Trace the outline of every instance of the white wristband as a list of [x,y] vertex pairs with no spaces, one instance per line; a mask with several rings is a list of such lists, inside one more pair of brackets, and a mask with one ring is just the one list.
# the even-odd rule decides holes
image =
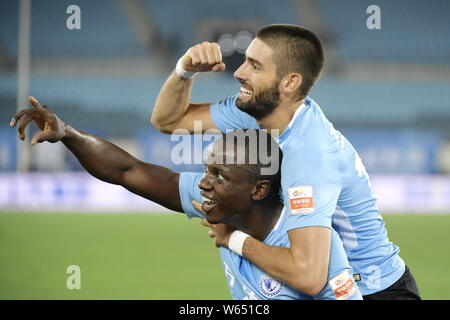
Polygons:
[[187,79],[189,79],[197,75],[199,73],[197,72],[192,72],[184,70],[184,69],[182,66],[182,58],[184,57],[181,57],[178,61],[176,65],[175,72],[181,77]]
[[238,230],[236,230],[231,234],[228,245],[229,249],[242,256],[242,252],[244,243],[247,238],[251,236],[247,234]]

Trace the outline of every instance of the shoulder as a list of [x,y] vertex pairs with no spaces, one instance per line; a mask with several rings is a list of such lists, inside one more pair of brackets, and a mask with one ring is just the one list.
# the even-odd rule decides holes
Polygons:
[[320,153],[327,150],[333,149],[337,140],[337,132],[331,122],[327,118],[317,102],[310,97],[308,95],[304,103],[304,110],[295,121],[292,126],[292,133],[290,134],[289,149],[296,150],[309,153],[309,154]]
[[221,100],[215,103],[210,106],[210,114],[213,121],[217,128],[223,132],[225,132],[229,129],[245,129],[252,128],[259,129],[256,119],[239,109],[236,105],[237,96],[236,95]]
[[200,172],[182,172],[180,173],[179,174],[179,184],[180,188],[191,187],[194,185],[197,186],[195,183],[196,181],[200,181],[204,175],[204,173]]

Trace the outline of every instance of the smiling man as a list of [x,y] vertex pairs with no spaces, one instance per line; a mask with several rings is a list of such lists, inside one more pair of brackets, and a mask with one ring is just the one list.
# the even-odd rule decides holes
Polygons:
[[[190,217],[206,218],[203,224],[214,228],[216,238],[220,235],[221,256],[231,294],[234,299],[269,299],[308,300],[312,299],[355,300],[361,299],[361,294],[353,278],[341,240],[335,231],[328,229],[319,237],[314,237],[317,245],[327,251],[327,255],[306,264],[297,262],[303,260],[299,249],[302,245],[309,247],[303,238],[291,233],[285,209],[279,198],[280,174],[278,169],[268,175],[263,173],[263,168],[272,166],[266,159],[281,161],[281,152],[276,143],[263,131],[254,131],[255,140],[237,139],[240,132],[227,134],[225,139],[217,139],[209,149],[205,173],[177,173],[163,167],[141,162],[123,150],[103,139],[78,131],[61,121],[49,108],[41,106],[37,100],[30,98],[34,109],[22,110],[13,118],[9,126],[18,126],[19,138],[23,140],[26,126],[33,120],[42,131],[33,137],[32,144],[48,141],[54,143],[60,141],[74,154],[85,169],[95,177],[109,183],[121,185],[132,192],[175,211],[184,212]],[[201,214],[192,205],[193,200],[202,201],[202,196],[204,201],[202,207],[206,215]],[[261,148],[267,151],[267,158],[260,152]],[[244,241],[247,245],[243,252]]]
[[[281,175],[278,169],[271,174],[262,174],[264,168],[272,166],[272,162],[281,163],[282,154],[275,141],[264,131],[256,131],[250,128],[248,139],[242,138],[246,134],[241,130],[227,133],[223,139],[216,140],[208,149],[204,174],[198,173],[180,173],[180,191],[182,210],[190,217],[206,217],[202,224],[211,228],[210,236],[216,238],[215,243],[219,246],[230,291],[235,299],[265,298],[284,299],[308,299],[310,295],[316,299],[361,299],[360,293],[356,288],[340,238],[334,230],[328,229],[312,237],[309,233],[303,237],[291,232],[292,227],[287,219],[286,210],[279,197]],[[315,255],[315,260],[304,259],[302,248],[312,248],[307,236],[313,238],[315,248],[327,252],[327,255]],[[197,209],[201,208],[194,204],[201,202],[202,215]]]
[[175,69],[163,86],[155,103],[150,123],[162,132],[169,133],[181,128],[194,132],[194,121],[202,121],[202,130],[218,129],[225,133],[230,129],[262,128],[279,131],[275,137],[285,155],[281,168],[282,198],[286,205],[291,237],[303,239],[299,254],[303,259],[301,263],[323,259],[330,248],[318,246],[315,239],[325,237],[330,227],[338,232],[343,242],[348,258],[365,299],[421,299],[414,278],[399,255],[399,248],[389,241],[383,220],[379,213],[367,173],[358,154],[349,142],[327,119],[319,106],[308,94],[311,88],[321,75],[324,63],[324,57],[320,41],[310,30],[294,25],[270,25],[260,30],[247,49],[245,61],[234,74],[240,85],[239,94],[214,103],[191,104],[190,97],[195,75],[199,72],[219,72],[225,70],[218,44],[205,42],[192,47],[179,60]]

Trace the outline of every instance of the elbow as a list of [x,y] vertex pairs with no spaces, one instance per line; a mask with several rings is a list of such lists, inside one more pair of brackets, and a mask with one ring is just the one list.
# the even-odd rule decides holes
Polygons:
[[311,296],[315,296],[319,294],[322,291],[326,284],[320,281],[315,281],[317,282],[312,282],[309,284],[305,286],[306,285],[302,286],[305,288],[301,291],[308,295]]
[[304,266],[299,266],[297,275],[303,275],[303,277],[296,277],[296,281],[293,285],[294,289],[299,291],[310,296],[315,296],[319,294],[323,289],[326,285],[327,281],[327,275],[328,273],[326,269],[325,272],[322,272],[316,268],[310,265],[302,265]]
[[163,133],[168,134],[172,133],[173,131],[172,127],[163,122],[162,120],[153,114],[152,115],[150,119],[150,123],[154,128]]
[[309,296],[317,296],[322,291],[326,284],[327,283],[319,280],[314,280],[312,279],[307,281],[303,281],[300,283],[298,283],[293,286],[296,290],[301,292]]
[[153,113],[150,118],[150,124],[156,129],[160,131],[161,128],[163,127],[161,122],[159,118],[158,120],[158,117]]

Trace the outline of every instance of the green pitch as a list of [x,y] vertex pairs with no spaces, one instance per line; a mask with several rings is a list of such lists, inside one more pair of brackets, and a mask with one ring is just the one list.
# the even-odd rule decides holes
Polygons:
[[[218,250],[207,235],[207,229],[201,226],[198,219],[189,220],[181,214],[94,214],[0,213],[0,299],[230,299]],[[401,255],[407,262],[415,276],[424,299],[450,299],[450,215],[384,215],[390,237],[401,249]],[[69,265],[78,265],[81,269],[81,290],[70,290],[66,288],[66,280],[70,275],[65,271]]]

